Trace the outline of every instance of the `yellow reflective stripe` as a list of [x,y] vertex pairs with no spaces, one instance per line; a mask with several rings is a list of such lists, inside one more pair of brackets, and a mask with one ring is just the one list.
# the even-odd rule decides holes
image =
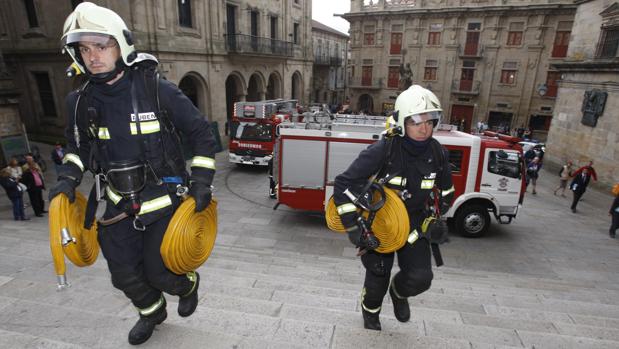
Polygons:
[[173,204],[169,195],[165,195],[152,200],[147,201],[142,203],[140,211],[137,215],[142,215],[171,205]]
[[405,299],[408,297],[404,297],[400,295],[397,291],[394,286],[394,278],[392,278],[390,287],[393,292],[398,299]]
[[431,189],[434,185],[434,180],[422,180],[421,185],[421,189]]
[[215,160],[212,158],[200,156],[194,156],[191,163],[190,167],[202,167],[211,169],[215,170]]
[[416,229],[409,234],[409,235],[407,240],[409,244],[413,244],[417,239],[418,241],[419,235]]
[[197,276],[195,271],[191,271],[187,273],[186,276],[189,280],[189,281],[193,283],[192,287],[190,290],[190,291],[180,297],[186,297],[192,294],[196,287],[197,283]]
[[111,139],[110,134],[108,128],[104,127],[100,127],[98,131],[98,138],[101,139],[105,139],[107,140]]
[[153,314],[156,311],[164,304],[163,294],[158,301],[152,305],[146,308],[141,309],[136,307],[136,308],[141,315],[146,316]]
[[346,214],[344,213],[354,212],[356,211],[356,207],[354,204],[350,203],[346,203],[337,207],[337,211],[339,215]]
[[400,177],[401,176],[398,176],[394,177],[387,182],[390,184],[400,186],[405,186],[406,184],[406,178]]
[[450,189],[442,191],[442,195],[443,197],[448,195],[456,191],[455,190],[454,186],[453,185]]
[[118,204],[118,203],[122,198],[119,194],[115,193],[108,185],[106,188],[106,192],[109,199],[110,198],[114,204]]
[[[156,120],[152,121],[148,121],[140,122],[140,129],[142,134],[148,134],[158,132],[160,131],[160,126],[159,121]],[[133,135],[137,135],[137,127],[136,123],[130,123],[131,134]]]
[[66,153],[62,161],[64,165],[65,164],[69,162],[73,163],[79,167],[82,172],[84,171],[84,166],[80,159],[78,155],[70,153]]
[[362,290],[361,297],[361,304],[364,310],[371,313],[376,313],[380,312],[381,308],[381,306],[378,307],[373,309],[371,308],[366,307],[363,302],[367,291],[366,290],[365,286]]

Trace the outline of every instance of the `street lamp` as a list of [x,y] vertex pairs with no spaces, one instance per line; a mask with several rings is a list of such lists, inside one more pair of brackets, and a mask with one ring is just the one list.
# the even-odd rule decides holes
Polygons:
[[537,85],[537,90],[540,96],[543,97],[545,96],[548,90],[548,88],[546,84],[544,83]]

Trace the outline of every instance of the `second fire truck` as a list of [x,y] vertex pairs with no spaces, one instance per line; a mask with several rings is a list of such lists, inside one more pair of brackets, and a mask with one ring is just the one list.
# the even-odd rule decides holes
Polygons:
[[292,121],[297,115],[297,100],[290,100],[277,99],[252,102],[238,102],[234,104],[233,115],[230,126],[229,161],[234,163],[252,165],[267,166],[272,158],[273,148],[275,141],[275,130],[279,124]]

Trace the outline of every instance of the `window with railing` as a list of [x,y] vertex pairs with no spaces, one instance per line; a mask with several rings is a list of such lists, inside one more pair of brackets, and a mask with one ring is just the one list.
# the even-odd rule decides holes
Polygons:
[[438,61],[436,60],[426,60],[425,66],[424,69],[424,76],[423,80],[432,81],[436,81],[437,79],[437,75]]
[[522,45],[523,32],[524,28],[524,22],[513,22],[509,24],[509,29],[508,34],[507,41],[506,45],[511,46],[518,46]]
[[391,37],[390,54],[399,54],[401,53],[402,43],[402,33],[391,33]]
[[388,78],[387,87],[390,88],[398,88],[399,86],[399,66],[390,66],[388,72]]
[[371,86],[372,84],[372,66],[363,66],[362,69],[361,85],[364,86]]
[[365,27],[364,25],[363,36],[363,45],[367,46],[371,46],[374,45],[375,28],[374,25],[366,25]]
[[572,28],[573,22],[569,21],[560,21],[557,26],[557,30],[555,36],[553,47],[551,55],[553,57],[559,58],[566,57]]
[[178,6],[179,24],[181,27],[192,28],[192,21],[191,4],[191,0],[178,0]]
[[517,62],[504,62],[503,67],[501,72],[500,81],[501,84],[514,85],[516,81],[517,69],[518,65]]
[[560,72],[554,71],[548,71],[547,76],[546,83],[547,91],[545,95],[545,96],[550,97],[556,97],[557,95],[558,87],[558,83],[557,81],[561,79],[561,75]]
[[619,47],[619,26],[612,27],[602,28],[598,45],[596,53],[596,58],[613,58],[617,56],[617,51]]

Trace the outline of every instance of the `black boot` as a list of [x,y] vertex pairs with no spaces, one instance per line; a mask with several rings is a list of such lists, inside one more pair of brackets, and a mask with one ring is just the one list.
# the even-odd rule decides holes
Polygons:
[[193,286],[189,293],[180,297],[178,307],[178,314],[182,317],[187,317],[193,314],[197,307],[198,303],[198,290],[200,278],[199,274],[196,272],[191,272],[186,275],[193,282]]
[[394,310],[394,314],[397,320],[401,322],[408,322],[410,319],[410,309],[409,304],[407,298],[400,298],[396,293],[394,286],[393,279],[389,288],[389,293],[392,300]]
[[167,312],[164,305],[157,312],[148,316],[140,315],[140,318],[130,331],[128,337],[128,342],[132,345],[138,345],[143,343],[147,341],[151,336],[156,326],[157,325],[162,323],[167,317]]
[[364,323],[364,328],[367,329],[372,330],[381,331],[381,324],[379,318],[380,310],[374,313],[367,311],[363,308],[362,307],[362,312]]

